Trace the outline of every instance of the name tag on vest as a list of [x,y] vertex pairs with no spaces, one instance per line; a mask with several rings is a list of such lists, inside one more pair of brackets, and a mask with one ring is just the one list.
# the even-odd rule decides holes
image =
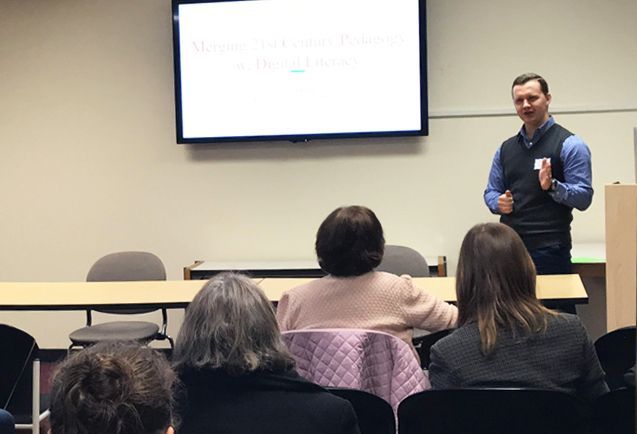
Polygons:
[[[544,158],[536,158],[534,162],[534,170],[540,170],[542,166],[542,160],[543,162]],[[548,159],[550,164],[550,158],[548,157],[544,157]]]

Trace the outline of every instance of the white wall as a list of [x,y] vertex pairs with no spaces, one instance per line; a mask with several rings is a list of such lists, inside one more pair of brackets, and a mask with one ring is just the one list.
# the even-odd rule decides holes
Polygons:
[[[556,120],[585,139],[593,152],[595,198],[590,210],[574,215],[574,241],[595,241],[604,239],[604,184],[615,181],[632,182],[634,173],[632,128],[637,122],[637,29],[634,25],[637,3],[633,0],[539,0],[531,4],[517,0],[428,0],[430,136],[422,138],[313,142],[309,144],[274,143],[191,146],[175,145],[170,1],[166,0],[0,0],[0,234],[0,281],[52,281],[83,280],[91,263],[107,252],[131,249],[155,251],[165,262],[171,279],[181,279],[181,268],[195,260],[270,260],[312,257],[313,238],[318,224],[333,208],[345,204],[365,204],[376,211],[384,225],[388,242],[413,246],[426,254],[447,254],[453,272],[463,233],[476,222],[495,219],[482,203],[482,193],[495,147],[520,128],[509,98],[510,81],[520,72],[535,71],[545,75],[551,87]],[[13,323],[33,333],[42,347],[66,347],[68,333],[84,321],[81,313],[0,312],[0,321]],[[176,334],[180,311],[174,313],[171,329]]]

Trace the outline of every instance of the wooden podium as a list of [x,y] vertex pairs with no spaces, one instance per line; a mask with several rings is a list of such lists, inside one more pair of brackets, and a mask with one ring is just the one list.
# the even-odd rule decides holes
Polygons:
[[606,285],[607,307],[607,328],[609,332],[618,328],[630,325],[635,325],[637,305],[636,299],[637,285],[637,184],[613,184],[605,186],[606,228]]

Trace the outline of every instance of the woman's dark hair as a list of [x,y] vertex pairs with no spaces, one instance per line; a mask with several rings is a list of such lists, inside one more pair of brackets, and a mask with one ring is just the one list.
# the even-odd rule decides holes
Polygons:
[[51,395],[51,434],[164,434],[171,424],[172,394],[175,383],[175,375],[165,357],[160,353],[135,343],[111,341],[94,345],[73,355],[61,364],[54,376]]
[[209,280],[197,294],[188,307],[176,343],[173,359],[173,365],[178,372],[185,368],[206,369],[222,369],[233,374],[242,374],[254,371],[284,372],[294,368],[294,357],[289,353],[282,339],[271,303],[259,287],[246,276],[233,273],[221,273]]
[[385,243],[381,224],[373,211],[363,206],[349,206],[338,208],[328,215],[317,231],[315,247],[319,263],[322,269],[331,275],[343,277],[361,275],[370,271],[379,265],[383,256]]
[[456,276],[456,289],[459,314],[458,327],[472,321],[476,321],[480,335],[482,353],[487,354],[493,350],[500,329],[533,333],[546,330],[548,315],[556,315],[554,312],[542,306],[535,294],[536,274],[534,265],[522,241],[515,231],[506,225],[498,223],[485,223],[474,226],[466,235],[461,246]]

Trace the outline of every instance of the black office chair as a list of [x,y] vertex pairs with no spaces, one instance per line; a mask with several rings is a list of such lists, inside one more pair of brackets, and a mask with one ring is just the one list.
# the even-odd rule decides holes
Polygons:
[[40,424],[49,415],[48,404],[48,395],[40,395],[40,363],[38,357],[39,348],[34,338],[26,332],[8,325],[0,324],[0,341],[4,348],[2,357],[0,357],[0,406],[12,414],[16,425],[16,429],[29,429],[35,434],[39,434]]
[[352,405],[356,413],[361,434],[396,434],[395,417],[391,405],[383,399],[373,394],[361,390],[342,388],[326,388],[332,393],[349,401]]
[[430,390],[407,397],[398,407],[398,422],[399,434],[500,434],[504,433],[525,434],[584,434],[588,428],[584,409],[579,400],[573,396],[563,392],[532,389],[484,389],[444,390]]
[[420,360],[420,364],[423,369],[428,369],[429,365],[431,361],[430,356],[430,350],[433,345],[439,340],[452,333],[455,329],[445,329],[440,331],[424,335],[416,336],[411,340],[419,356]]
[[593,434],[635,434],[635,388],[619,388],[599,397],[593,404],[592,416]]
[[[71,343],[69,350],[75,347],[85,347],[106,340],[133,340],[145,344],[153,340],[168,340],[171,348],[175,348],[173,340],[167,333],[167,308],[161,308],[162,317],[163,321],[161,327],[155,323],[144,321],[115,321],[92,325],[92,310],[87,308],[86,315],[87,319],[86,326],[72,332],[69,336]],[[154,254],[147,252],[133,252],[129,251],[109,254],[99,259],[90,269],[87,276],[87,281],[91,282],[110,281],[143,281],[166,280],[165,268],[161,260]],[[94,309],[95,311],[112,314],[137,314],[151,312],[159,309],[152,308],[150,309]]]
[[626,385],[623,375],[635,365],[636,357],[636,326],[628,326],[612,331],[598,338],[594,343],[597,355],[606,374],[606,380],[611,390],[623,387]]
[[399,275],[407,274],[413,277],[430,277],[429,267],[424,257],[417,251],[409,247],[396,245],[385,245],[383,259],[375,271],[383,271]]

